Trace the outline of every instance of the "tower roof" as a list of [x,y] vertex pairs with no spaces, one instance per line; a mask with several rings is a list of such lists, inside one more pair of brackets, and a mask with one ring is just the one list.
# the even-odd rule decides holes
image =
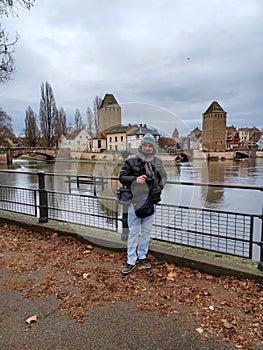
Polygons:
[[212,102],[210,106],[208,108],[203,114],[204,115],[208,114],[213,113],[223,112],[226,113],[223,109],[219,104],[219,103],[215,101],[213,102]]
[[157,130],[149,128],[146,124],[142,125],[141,123],[137,128],[137,129],[129,133],[130,136],[135,135],[143,135],[143,136],[148,133],[152,134],[154,136],[160,136],[160,134]]
[[116,99],[113,94],[105,94],[105,95],[102,101],[100,108],[101,108],[113,105],[120,107]]

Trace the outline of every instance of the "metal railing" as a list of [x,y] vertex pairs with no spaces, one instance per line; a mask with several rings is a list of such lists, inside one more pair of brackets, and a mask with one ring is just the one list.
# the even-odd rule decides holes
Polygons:
[[[177,205],[165,204],[156,205],[156,212],[152,235],[153,239],[190,247],[226,254],[249,259],[259,259],[258,268],[263,271],[263,214],[254,214]],[[69,175],[40,172],[22,172],[6,170],[0,172],[0,176],[4,173],[19,173],[37,177],[35,188],[27,188],[4,185],[0,185],[0,210],[31,215],[38,217],[40,223],[46,222],[50,219],[75,224],[88,226],[122,233],[127,227],[127,215],[114,197],[107,197],[99,194],[98,187],[94,192],[94,185],[114,182],[116,186],[118,178],[110,177],[92,177],[94,184],[89,181],[89,189],[83,190],[78,187],[75,192],[68,189],[61,191],[47,190],[46,181],[46,176],[64,178],[60,181],[68,182]],[[220,187],[236,188],[240,190],[247,189],[258,191],[262,191],[263,187],[221,184],[217,184],[171,181],[167,182],[172,185]],[[76,183],[77,174],[74,182]]]

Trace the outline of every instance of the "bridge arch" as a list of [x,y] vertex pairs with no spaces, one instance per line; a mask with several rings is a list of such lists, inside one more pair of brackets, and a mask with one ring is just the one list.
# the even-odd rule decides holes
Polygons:
[[13,163],[12,162],[13,159],[23,155],[35,156],[39,155],[44,157],[48,160],[52,160],[56,159],[58,154],[59,150],[58,148],[54,148],[36,147],[15,147],[13,148],[9,148],[7,151],[9,163]]

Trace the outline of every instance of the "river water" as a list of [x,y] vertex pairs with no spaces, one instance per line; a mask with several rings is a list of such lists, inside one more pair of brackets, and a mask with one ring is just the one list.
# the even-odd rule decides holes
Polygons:
[[[204,183],[221,183],[239,185],[263,186],[263,158],[258,158],[254,159],[247,159],[243,161],[235,161],[231,160],[217,161],[194,160],[189,163],[182,163],[181,166],[167,166],[166,169],[169,180]],[[185,186],[181,185],[167,184],[163,193],[162,202],[165,203],[198,207],[202,207],[247,213],[261,214],[263,201],[263,192],[259,191],[200,186]],[[10,185],[20,187],[28,187],[33,188],[37,186],[37,177],[29,172],[45,171],[47,173],[71,174],[105,176],[112,176],[117,177],[120,169],[116,164],[93,164],[75,161],[69,162],[58,161],[54,162],[37,161],[15,160],[11,166],[0,165],[0,170],[4,170],[8,169],[21,171],[21,174],[8,174],[0,173],[0,178],[1,184]],[[47,188],[52,190],[61,191],[67,190],[67,185],[64,177],[50,177],[46,176],[46,182]],[[119,185],[115,180],[115,184],[110,183],[103,194],[109,196],[115,196],[116,187]]]

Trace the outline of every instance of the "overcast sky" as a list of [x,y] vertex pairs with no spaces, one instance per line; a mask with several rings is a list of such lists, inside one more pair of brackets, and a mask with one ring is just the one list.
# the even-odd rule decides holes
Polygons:
[[10,39],[18,33],[20,38],[16,46],[15,54],[17,71],[12,80],[0,86],[0,105],[12,118],[15,133],[20,134],[24,128],[25,112],[29,104],[38,115],[41,83],[47,81],[52,86],[58,108],[63,107],[66,112],[68,122],[73,121],[76,108],[80,110],[84,122],[87,107],[92,105],[96,95],[103,98],[106,93],[113,93],[122,108],[122,123],[134,122],[151,124],[170,134],[177,126],[181,135],[197,127],[202,128],[202,115],[213,101],[217,101],[227,113],[227,125],[234,125],[238,127],[255,126],[263,130],[263,0],[89,0],[85,1],[77,0],[36,0],[35,6],[29,11],[20,8],[19,18],[2,18],[3,27],[9,32]]

